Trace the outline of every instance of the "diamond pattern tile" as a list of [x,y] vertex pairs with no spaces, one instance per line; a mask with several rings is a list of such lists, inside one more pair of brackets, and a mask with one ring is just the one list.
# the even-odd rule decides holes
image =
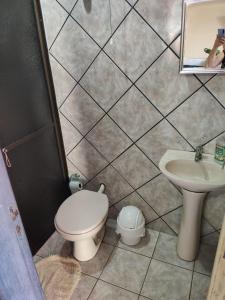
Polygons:
[[134,85],[122,98],[112,109],[109,114],[125,132],[129,135],[132,140],[136,140],[148,130],[156,124],[162,117],[161,115],[154,107],[138,90]]
[[63,137],[64,144],[65,150],[66,153],[70,152],[79,142],[82,138],[82,136],[76,128],[61,114],[60,115],[60,120]]
[[105,48],[106,51],[109,55],[122,69],[129,77],[133,81],[137,79],[144,71],[159,55],[165,47],[165,45],[153,31],[152,31],[135,11],[132,11],[127,17],[119,28],[114,35],[112,44],[108,43]]
[[179,57],[180,55],[180,45],[181,37],[180,34],[170,46]]
[[135,7],[148,22],[168,44],[180,33],[181,24],[181,20],[182,0],[174,0],[166,2],[163,0],[151,0],[151,6],[148,0],[140,0]]
[[77,0],[58,0],[59,3],[69,12],[70,12]]
[[[180,216],[180,194],[168,183],[164,185],[157,177],[151,182],[153,174],[159,175],[158,170],[154,165],[158,165],[160,158],[167,149],[191,150],[199,144],[203,144],[205,152],[214,153],[215,143],[217,136],[223,137],[225,129],[225,107],[224,76],[201,75],[179,75],[180,27],[182,0],[165,1],[161,0],[113,0],[109,1],[69,0],[41,0],[48,45],[50,47],[53,42],[50,58],[59,112],[67,117],[61,116],[61,123],[70,174],[76,172],[80,173],[85,182],[90,181],[86,187],[96,191],[100,183],[104,182],[107,187],[107,194],[110,200],[110,217],[116,218],[121,207],[127,204],[139,205],[146,217],[150,228],[173,235],[178,232]],[[221,228],[224,208],[224,190],[217,193],[210,193],[205,203],[202,233],[209,242],[215,240],[212,230]],[[114,32],[111,40],[110,35],[109,2],[111,2],[111,21]],[[164,191],[156,192],[156,185],[163,186]],[[145,201],[138,193],[142,190]],[[141,188],[140,191],[134,193],[134,188]],[[171,50],[166,48],[166,43],[170,45]],[[102,52],[98,44],[104,48]],[[167,116],[162,121],[162,115]],[[72,16],[68,16],[72,9]],[[163,197],[165,191],[169,192]],[[170,196],[172,201],[167,201]],[[207,89],[201,86],[205,84]]]
[[168,117],[169,121],[175,126],[190,143],[194,146],[200,145],[206,142],[218,134],[221,133],[224,128],[225,120],[225,111],[217,102],[207,91],[205,88],[202,88],[197,92],[175,111]]
[[188,97],[201,86],[201,85],[195,77],[191,75],[187,76],[179,74],[179,60],[173,52],[168,48],[164,53],[152,66],[139,80],[136,84],[152,102],[165,116],[168,113]]
[[224,87],[225,81],[224,76],[221,76],[217,75],[206,84],[206,86],[217,98],[221,103],[224,107],[225,105],[225,98]]
[[84,139],[78,144],[78,145],[68,156],[69,160],[89,179],[93,177],[104,168],[107,164],[107,162],[102,156],[89,142]]
[[205,153],[209,153],[214,154],[215,150],[216,142],[217,139],[221,139],[221,138],[225,140],[225,132],[219,135],[219,136],[215,138],[211,141],[205,145],[204,146],[204,151]]
[[209,193],[206,200],[205,201],[204,211],[203,214],[206,219],[217,229],[220,229],[222,224],[224,215],[225,207],[225,189],[221,190],[223,191],[216,191]]
[[92,65],[86,74],[85,74],[80,83],[91,95],[99,104],[104,110],[108,110],[122,95],[129,87],[131,83],[126,77],[119,69],[107,56],[104,52],[101,52]]
[[182,196],[178,190],[163,176],[165,175],[159,175],[151,181],[139,189],[138,188],[138,192],[145,200],[158,214],[160,216],[176,208],[181,205],[182,205]]
[[133,193],[122,200],[118,203],[116,204],[116,208],[119,210],[126,206],[131,205],[138,207],[142,212],[145,218],[146,222],[149,222],[154,220],[158,218],[158,216],[150,206],[135,192],[133,192]]
[[192,149],[191,147],[173,127],[165,120],[161,122],[145,135],[137,142],[137,144],[144,152],[148,157],[154,161],[154,163],[158,164],[162,156],[166,151],[167,149],[184,150],[191,151]]
[[75,126],[77,128],[85,135],[104,114],[104,112],[91,98],[78,84],[73,91],[63,105],[62,104],[61,110],[63,113]]
[[[160,173],[160,172],[150,160],[134,145],[130,148],[112,163],[113,165],[124,178],[136,189],[155,176]],[[131,163],[135,161],[135,164]]]
[[216,230],[216,232],[211,233],[201,238],[201,243],[210,245],[214,246],[217,246],[218,244],[219,238],[219,234]]
[[43,15],[45,30],[47,41],[48,47],[50,47],[59,31],[64,23],[68,15],[66,11],[54,0],[41,0],[41,6]]
[[51,52],[57,59],[74,77],[77,81],[81,77],[93,60],[99,51],[99,48],[91,39],[70,16],[67,21],[51,49]]
[[165,233],[171,235],[175,235],[175,232],[160,218],[158,219],[157,219],[147,224],[147,228],[149,228],[153,230],[157,230],[156,231]]
[[99,187],[101,183],[104,183],[106,187],[106,192],[109,199],[111,205],[116,202],[117,202],[128,195],[129,194],[133,192],[133,188],[126,182],[114,168],[110,166],[108,166],[91,181],[86,185],[86,188],[94,191],[98,190]]
[[97,149],[110,161],[111,161],[115,158],[123,151],[132,143],[131,141],[113,121],[107,116],[105,116],[89,133],[87,136],[87,139],[94,144]]
[[72,174],[76,174],[80,175],[80,177],[83,183],[86,183],[87,181],[87,179],[74,164],[68,159],[67,158],[67,163],[68,173],[70,177]]
[[57,105],[60,106],[72,90],[76,84],[76,82],[64,69],[51,55],[50,58],[51,68],[52,72],[55,90],[57,102]]
[[[72,15],[77,22],[94,38],[96,42],[103,46],[111,35],[111,28],[113,32],[120,23],[125,16],[128,11],[129,11],[130,7],[124,0],[117,0],[111,1],[111,9],[109,6],[109,1],[102,0],[96,1],[92,1],[90,9],[88,11],[87,3],[85,7],[85,1],[79,0],[72,12]],[[110,8],[111,10],[111,18],[110,15]],[[110,22],[110,17],[111,19],[111,25]]]
[[[178,234],[179,232],[182,215],[183,211],[183,207],[181,207],[167,214],[162,217],[163,221],[164,221]],[[202,217],[201,232],[201,236],[203,236],[213,232],[215,230],[208,222],[208,221],[203,218]]]

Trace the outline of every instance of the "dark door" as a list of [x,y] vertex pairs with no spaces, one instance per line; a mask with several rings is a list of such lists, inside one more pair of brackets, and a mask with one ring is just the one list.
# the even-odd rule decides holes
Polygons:
[[69,194],[67,179],[67,172],[55,96],[45,40],[43,30],[39,1],[23,0],[0,0],[0,7],[0,125],[0,146],[3,152],[8,172],[32,252],[35,253],[51,234],[54,230],[54,216],[60,204]]

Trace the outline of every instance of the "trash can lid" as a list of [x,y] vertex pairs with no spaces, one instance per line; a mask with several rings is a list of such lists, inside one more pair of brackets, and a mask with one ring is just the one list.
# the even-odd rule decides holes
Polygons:
[[125,206],[127,207],[123,207],[118,216],[117,221],[120,226],[124,228],[131,229],[136,229],[140,227],[140,226],[144,226],[145,222],[144,216],[143,215],[140,209],[134,206]]

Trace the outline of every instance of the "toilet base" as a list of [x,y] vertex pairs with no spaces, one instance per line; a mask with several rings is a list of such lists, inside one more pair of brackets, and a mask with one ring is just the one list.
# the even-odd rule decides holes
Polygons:
[[103,239],[105,231],[105,226],[103,226],[103,228],[93,237],[86,238],[78,240],[73,243],[73,255],[77,260],[82,261],[87,261],[93,258],[96,254],[97,253]]

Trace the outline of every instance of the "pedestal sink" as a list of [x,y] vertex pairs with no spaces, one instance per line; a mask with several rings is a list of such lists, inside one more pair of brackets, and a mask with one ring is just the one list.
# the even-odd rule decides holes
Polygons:
[[190,261],[195,259],[198,252],[199,246],[201,222],[203,203],[206,193],[225,187],[225,169],[222,169],[221,165],[215,162],[213,155],[207,154],[203,154],[202,159],[196,163],[195,158],[195,153],[193,152],[171,150],[167,150],[166,152],[160,160],[159,167],[163,174],[174,184],[181,188],[183,195],[183,214],[180,226],[180,229],[178,237],[177,250],[178,256],[185,260]]

